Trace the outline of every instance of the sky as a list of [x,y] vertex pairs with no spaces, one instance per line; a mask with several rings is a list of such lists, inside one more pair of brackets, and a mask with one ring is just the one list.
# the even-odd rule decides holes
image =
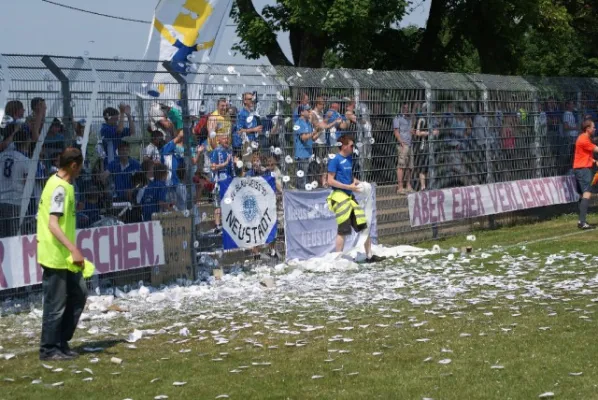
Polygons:
[[[71,10],[37,0],[0,0],[4,3],[0,17],[0,25],[3,29],[3,33],[0,37],[0,54],[31,54],[81,56],[88,50],[90,57],[102,57],[139,58],[143,56],[149,35],[149,25],[105,18]],[[141,20],[151,20],[157,0],[52,0],[57,2],[96,12]],[[247,60],[240,54],[235,55],[229,50],[238,39],[235,30],[234,22],[230,20],[227,25],[222,44],[213,62],[220,63],[243,64],[243,63],[268,64],[267,59]],[[402,27],[411,24],[425,26],[429,12],[430,0],[421,0],[418,7],[400,23]],[[291,58],[287,34],[281,34],[278,40],[287,57]],[[272,0],[253,0],[258,11]]]

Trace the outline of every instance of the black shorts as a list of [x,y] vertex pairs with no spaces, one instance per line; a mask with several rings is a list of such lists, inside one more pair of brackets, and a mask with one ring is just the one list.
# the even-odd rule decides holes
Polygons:
[[[347,236],[351,234],[353,229],[358,233],[362,231],[367,228],[367,224],[363,224],[359,225],[357,223],[355,214],[353,210],[351,212],[350,218],[338,225],[338,229],[337,234],[343,236]],[[354,196],[351,194],[351,200],[356,201]],[[333,207],[337,202],[333,201],[331,203]]]

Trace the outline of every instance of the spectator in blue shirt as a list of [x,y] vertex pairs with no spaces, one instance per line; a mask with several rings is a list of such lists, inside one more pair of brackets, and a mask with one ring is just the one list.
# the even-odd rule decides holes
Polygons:
[[211,164],[211,169],[214,175],[214,181],[218,182],[233,177],[233,157],[231,149],[229,147],[229,142],[228,135],[218,135],[218,147],[212,151],[210,158]]
[[242,136],[238,133],[237,118],[238,110],[234,107],[230,107],[228,110],[228,114],[230,118],[231,122],[231,130],[232,146],[233,152],[236,157],[241,157],[243,148],[243,141]]
[[318,137],[318,132],[313,127],[310,121],[311,109],[310,105],[301,105],[299,109],[301,116],[293,126],[294,136],[295,158],[297,162],[297,172],[302,171],[303,173],[303,177],[297,177],[297,189],[304,189],[309,177],[313,177],[313,171],[311,171],[311,161],[313,153],[313,140]]
[[302,106],[309,105],[309,97],[306,93],[302,93],[300,96],[299,104],[298,105],[293,111],[293,123],[296,123],[297,121],[301,116],[300,107]]
[[253,153],[252,155],[251,168],[246,172],[245,176],[248,177],[260,177],[265,175],[267,171],[265,167],[262,166],[262,162],[261,157],[258,153]]
[[88,186],[83,198],[82,207],[77,210],[77,228],[82,229],[86,229],[92,227],[90,226],[101,219],[100,210],[100,189],[96,186]]
[[243,135],[250,141],[256,141],[258,136],[262,133],[263,128],[258,118],[254,115],[254,111],[255,100],[252,93],[248,92],[243,94],[243,100],[244,108],[239,113],[237,117],[237,133],[243,137]]
[[132,179],[133,174],[141,170],[139,162],[129,157],[129,146],[127,142],[121,142],[118,147],[118,159],[115,160],[108,164],[108,171],[111,173],[114,184],[114,195],[117,201],[131,202],[133,200],[132,195],[133,186]]
[[[110,163],[116,159],[116,151],[123,137],[135,135],[135,125],[131,113],[130,106],[123,104],[119,105],[120,112],[112,107],[108,107],[103,111],[103,115],[105,122],[102,126],[100,132],[102,140],[102,144],[107,158],[107,162]],[[125,127],[125,116],[127,119],[128,127]]]
[[326,132],[326,140],[329,146],[336,146],[336,144],[340,138],[348,132],[343,132],[348,128],[348,124],[346,116],[340,113],[340,103],[332,103],[329,109],[326,114],[325,119],[327,123],[332,125]]
[[53,122],[48,130],[46,137],[44,141],[44,153],[43,157],[45,160],[49,169],[52,161],[56,159],[59,154],[61,154],[65,147],[64,127],[60,119],[54,118]]
[[178,152],[177,147],[183,146],[184,139],[184,135],[182,131],[180,131],[175,138],[163,146],[161,150],[161,154],[162,162],[167,168],[167,177],[166,181],[168,186],[174,186],[178,185],[178,178],[176,172],[178,165],[182,161],[180,157],[180,153]]
[[[211,152],[210,159],[214,182],[224,181],[225,180],[234,177],[233,157],[231,149],[229,147],[229,136],[224,134],[218,136],[218,147]],[[219,233],[221,230],[221,211],[219,202],[218,185],[216,185],[214,195],[214,206],[216,207],[214,215],[214,219],[216,226],[214,233]]]
[[166,182],[168,172],[168,168],[162,164],[158,164],[154,166],[154,179],[149,182],[147,186],[139,191],[138,196],[138,203],[141,204],[143,219],[145,221],[150,221],[153,214],[162,211],[167,211],[170,207],[167,201],[168,188]]

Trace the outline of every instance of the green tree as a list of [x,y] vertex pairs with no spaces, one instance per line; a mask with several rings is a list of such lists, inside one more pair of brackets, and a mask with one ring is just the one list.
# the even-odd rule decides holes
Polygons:
[[[347,67],[362,68],[375,66],[376,62],[371,52],[388,52],[392,44],[384,41],[401,31],[395,28],[405,14],[409,1],[402,0],[277,0],[275,5],[265,6],[259,14],[251,0],[236,0],[232,14],[237,24],[237,32],[241,41],[234,47],[251,60],[265,55],[273,65],[292,65],[310,67],[322,67],[326,55],[326,60],[336,60]],[[277,34],[282,31],[288,31],[293,60],[287,59],[276,40]]]

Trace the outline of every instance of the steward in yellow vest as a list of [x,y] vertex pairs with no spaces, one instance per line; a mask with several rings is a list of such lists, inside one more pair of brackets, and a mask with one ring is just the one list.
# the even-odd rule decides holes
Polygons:
[[[360,191],[358,185],[359,181],[353,177],[352,166],[352,156],[354,148],[354,138],[348,135],[344,135],[338,140],[341,144],[340,151],[328,164],[328,185],[334,189],[327,199],[329,207],[335,214],[338,227],[336,242],[336,252],[342,252],[344,248],[345,237],[351,234],[352,229],[359,233],[368,227],[364,210],[359,205],[353,195],[353,191]],[[368,264],[369,263],[378,262],[385,259],[372,254],[370,236],[364,244]]]
[[71,360],[78,355],[70,349],[68,343],[72,338],[85,305],[87,296],[87,289],[82,274],[85,259],[76,245],[76,204],[74,188],[72,182],[79,176],[83,163],[83,158],[79,149],[67,148],[59,157],[59,171],[48,180],[41,195],[37,218],[37,259],[43,270],[42,286],[43,290],[43,306],[42,329],[40,345],[40,359],[56,361],[63,360]]

